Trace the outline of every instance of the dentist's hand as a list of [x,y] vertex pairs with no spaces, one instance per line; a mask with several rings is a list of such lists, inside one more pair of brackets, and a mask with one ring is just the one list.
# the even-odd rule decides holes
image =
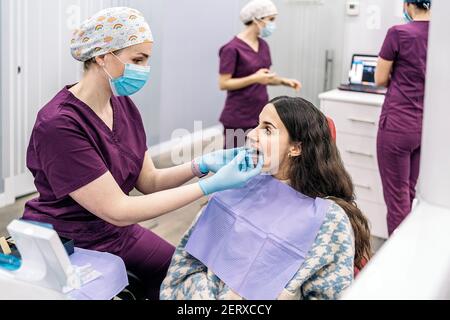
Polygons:
[[202,156],[197,158],[194,160],[199,166],[200,171],[205,174],[211,172],[215,173],[219,171],[223,167],[232,161],[240,151],[245,148],[236,148],[234,149],[218,150]]
[[275,78],[276,77],[276,73],[271,72],[270,70],[266,68],[262,68],[252,75],[256,83],[267,85],[271,83]]
[[299,81],[295,79],[291,79],[283,78],[282,80],[282,84],[289,87],[293,88],[297,92],[301,90],[302,86],[302,85]]
[[243,187],[247,181],[260,174],[264,163],[263,156],[259,154],[257,166],[253,168],[253,165],[248,160],[248,155],[246,150],[241,150],[235,158],[229,163],[223,167],[212,177],[199,181],[199,184],[204,194],[207,195],[220,191],[230,189]]

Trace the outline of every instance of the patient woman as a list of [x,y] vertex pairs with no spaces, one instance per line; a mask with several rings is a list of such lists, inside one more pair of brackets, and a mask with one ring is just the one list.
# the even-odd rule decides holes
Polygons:
[[255,157],[262,154],[264,158],[264,174],[253,178],[244,188],[215,193],[194,224],[183,237],[174,254],[166,277],[161,286],[160,299],[336,299],[354,280],[354,268],[361,268],[363,263],[371,256],[369,223],[354,202],[353,184],[343,165],[334,141],[331,136],[327,118],[311,103],[301,98],[280,97],[268,102],[259,117],[259,126],[248,134],[249,145],[257,151]]

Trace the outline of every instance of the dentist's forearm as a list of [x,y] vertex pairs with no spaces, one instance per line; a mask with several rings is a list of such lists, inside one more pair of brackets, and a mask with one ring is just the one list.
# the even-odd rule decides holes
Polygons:
[[223,81],[220,82],[220,89],[223,90],[232,91],[242,89],[254,84],[257,83],[256,79],[253,74],[249,76],[241,78],[233,78]]
[[270,81],[270,85],[283,85],[284,83],[284,78],[276,76],[277,77],[275,77]]
[[141,196],[133,197],[125,195],[115,201],[113,212],[110,212],[110,216],[115,218],[110,222],[119,226],[126,226],[155,218],[167,213],[181,208],[201,198],[204,194],[198,183],[195,183],[184,186],[155,193]]
[[169,189],[178,187],[189,181],[195,177],[192,171],[190,162],[184,164],[169,168],[163,169],[159,169],[154,173],[156,173],[153,178],[154,190],[151,192],[156,192]]

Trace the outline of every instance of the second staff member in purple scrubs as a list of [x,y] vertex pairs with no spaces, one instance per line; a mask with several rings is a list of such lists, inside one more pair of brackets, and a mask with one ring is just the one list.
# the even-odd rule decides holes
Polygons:
[[278,13],[276,6],[269,0],[252,0],[241,10],[240,17],[246,28],[220,49],[220,89],[228,91],[225,106],[221,115],[220,120],[224,127],[225,148],[241,147],[245,142],[245,132],[249,131],[258,125],[258,116],[269,100],[267,85],[283,85],[294,88],[298,92],[301,88],[301,83],[294,79],[283,78],[278,76],[270,70],[272,64],[269,46],[261,37],[269,37],[274,31],[276,27],[274,22]]
[[377,145],[378,160],[387,212],[388,231],[390,236],[411,211],[412,205],[416,192],[416,185],[419,172],[423,111],[426,73],[427,53],[431,0],[405,0],[404,8],[406,17],[409,23],[392,27],[388,32],[379,56],[379,61],[376,73],[376,79],[377,85],[388,86],[388,90],[380,118]]

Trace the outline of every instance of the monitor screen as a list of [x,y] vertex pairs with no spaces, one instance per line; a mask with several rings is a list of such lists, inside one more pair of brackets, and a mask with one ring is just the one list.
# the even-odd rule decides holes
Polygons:
[[352,68],[350,72],[350,84],[357,84],[370,85],[375,86],[375,72],[377,64],[378,57],[374,56],[354,55],[352,62]]

